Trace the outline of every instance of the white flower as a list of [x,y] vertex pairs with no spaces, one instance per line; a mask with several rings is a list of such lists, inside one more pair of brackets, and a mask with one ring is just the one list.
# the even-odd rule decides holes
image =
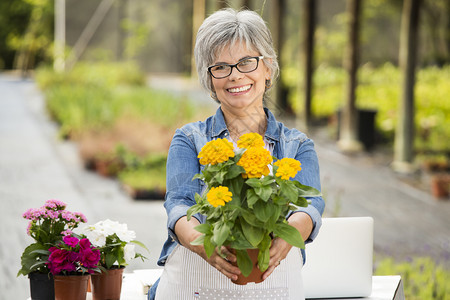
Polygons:
[[131,260],[135,258],[136,254],[135,249],[135,245],[133,244],[126,244],[124,248],[124,258],[126,263],[128,264]]

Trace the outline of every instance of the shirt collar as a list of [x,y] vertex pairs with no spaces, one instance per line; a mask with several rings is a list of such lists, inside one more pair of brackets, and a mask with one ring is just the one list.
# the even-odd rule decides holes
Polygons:
[[[280,141],[280,129],[274,115],[270,111],[269,109],[265,108],[264,109],[268,122],[267,128],[265,133],[265,137],[269,140],[276,141]],[[220,136],[225,132],[228,132],[225,121],[223,113],[220,107],[216,110],[216,114],[213,116],[212,125],[212,138],[216,138]]]

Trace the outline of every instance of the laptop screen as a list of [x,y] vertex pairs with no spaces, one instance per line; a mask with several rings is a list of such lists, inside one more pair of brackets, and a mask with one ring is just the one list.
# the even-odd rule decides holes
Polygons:
[[303,275],[305,294],[305,298],[331,298],[354,297],[365,297],[371,295],[372,285],[373,241],[373,218],[369,217],[352,217],[350,218],[323,218],[322,226],[316,239],[311,243],[306,245],[306,263],[303,268]]

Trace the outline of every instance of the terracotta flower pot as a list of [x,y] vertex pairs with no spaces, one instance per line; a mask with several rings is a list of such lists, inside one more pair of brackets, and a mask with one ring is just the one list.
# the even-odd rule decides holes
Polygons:
[[88,283],[90,275],[54,275],[55,300],[86,300]]
[[33,272],[28,275],[30,282],[30,294],[32,300],[55,300],[54,291],[54,282],[52,274],[44,274],[36,272]]
[[449,197],[450,191],[450,174],[437,174],[432,177],[431,182],[431,188],[433,196],[438,199],[445,199]]
[[110,269],[106,272],[98,273],[91,275],[91,284],[92,294],[93,300],[119,300],[121,293],[122,281],[124,268],[120,268],[116,269]]
[[[245,285],[250,282],[259,283],[263,281],[262,276],[263,272],[259,269],[258,264],[258,257],[259,249],[247,249],[247,253],[248,253],[252,261],[253,265],[253,267],[252,271],[248,277],[245,277],[243,274],[239,275],[237,280],[232,280],[233,283],[240,285]],[[233,265],[237,265],[237,263]]]

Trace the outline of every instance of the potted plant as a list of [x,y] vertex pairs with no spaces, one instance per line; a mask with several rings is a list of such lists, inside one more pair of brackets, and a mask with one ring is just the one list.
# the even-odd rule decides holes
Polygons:
[[46,263],[49,256],[48,250],[54,245],[61,241],[65,233],[69,232],[83,222],[87,221],[85,216],[81,213],[74,213],[66,210],[66,204],[61,201],[52,199],[46,201],[42,207],[28,209],[22,216],[29,221],[27,232],[35,241],[26,247],[21,257],[21,268],[16,276],[27,275],[30,279],[30,290],[32,299],[54,299],[54,293],[53,278]]
[[136,236],[135,232],[127,229],[127,224],[122,224],[118,222],[107,219],[99,222],[93,225],[83,225],[74,230],[75,233],[83,237],[87,237],[100,252],[100,266],[102,272],[91,276],[91,284],[93,300],[114,299],[120,299],[121,288],[122,284],[122,275],[125,267],[133,259],[138,258],[145,259],[145,257],[135,251],[135,244],[147,249],[144,244],[135,240]]
[[[301,163],[295,159],[287,158],[276,160],[264,146],[264,142],[261,136],[255,132],[242,135],[237,144],[239,150],[234,150],[233,144],[225,139],[217,139],[209,142],[204,146],[199,154],[200,162],[204,167],[202,171],[194,177],[202,180],[206,183],[206,188],[202,195],[195,194],[196,204],[189,209],[187,215],[188,219],[198,213],[207,216],[205,223],[196,226],[196,230],[203,234],[191,244],[198,245],[204,245],[208,258],[217,248],[220,254],[222,245],[228,247],[236,253],[237,264],[245,278],[254,271],[254,266],[248,253],[247,249],[257,249],[257,264],[260,271],[264,272],[268,267],[270,257],[269,252],[272,239],[276,237],[280,237],[293,246],[304,248],[304,242],[298,230],[288,224],[285,218],[289,210],[294,210],[308,205],[307,197],[320,196],[320,192],[312,187],[306,186],[297,181],[290,180],[301,170]],[[252,281],[261,282],[261,278]]]
[[87,237],[79,239],[76,235],[65,235],[62,241],[48,250],[49,256],[46,264],[49,270],[53,274],[54,280],[55,296],[55,300],[85,300],[87,294],[88,282],[90,275],[95,271],[100,272],[98,266],[100,259],[100,251],[93,246]]

